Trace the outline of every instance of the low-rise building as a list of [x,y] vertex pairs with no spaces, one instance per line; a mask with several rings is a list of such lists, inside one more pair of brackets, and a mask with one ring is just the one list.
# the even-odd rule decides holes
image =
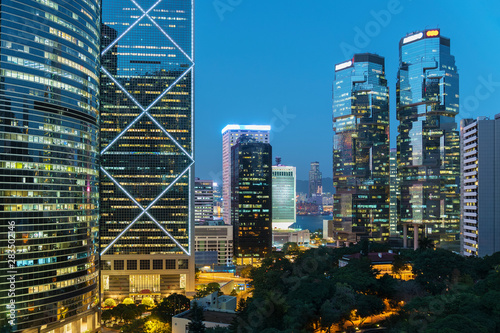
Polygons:
[[224,225],[199,225],[195,226],[195,252],[217,251],[218,255],[218,265],[223,265],[225,266],[232,265],[233,255],[233,226],[222,224]]
[[[397,254],[390,252],[382,252],[380,253],[370,253],[366,256],[371,262],[373,269],[378,270],[377,278],[380,278],[386,274],[387,274],[397,279],[406,280],[404,281],[412,280],[414,277],[412,270],[412,267],[410,263],[406,263],[405,267],[397,272],[395,273],[393,269]],[[351,260],[360,259],[362,258],[362,254],[356,253],[357,254],[345,255],[339,260],[339,267],[343,267],[347,265]]]

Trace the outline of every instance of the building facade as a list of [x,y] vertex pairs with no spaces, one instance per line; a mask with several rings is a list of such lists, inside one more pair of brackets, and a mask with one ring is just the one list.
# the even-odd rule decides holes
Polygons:
[[389,206],[390,212],[390,236],[399,236],[398,227],[398,216],[399,194],[400,196],[399,187],[399,179],[397,173],[397,148],[391,148],[390,151],[390,208]]
[[264,258],[272,249],[272,149],[270,144],[259,142],[250,136],[241,136],[231,150],[232,162],[232,195],[231,210],[234,229],[234,254],[238,265],[252,264]]
[[460,138],[461,152],[461,253],[466,256],[476,256],[483,257],[500,251],[500,124],[500,113],[493,119],[482,117],[475,119],[465,119],[461,121]]
[[233,259],[233,226],[227,225],[205,225],[201,226],[195,226],[195,249],[197,252],[212,251],[216,251],[218,254],[218,265],[224,266],[228,266],[232,265]]
[[421,237],[428,237],[438,246],[459,252],[460,191],[460,160],[459,135],[455,118],[459,111],[459,78],[454,57],[450,52],[450,39],[441,36],[438,28],[409,34],[400,40],[399,49],[400,60],[396,90],[397,118],[399,122],[397,142],[398,156],[398,174],[401,196],[400,200],[399,221],[403,225],[404,243],[409,225],[414,231],[414,248],[418,247],[419,229],[424,228]]
[[346,242],[356,242],[363,238],[375,241],[386,241],[390,234],[389,225],[389,92],[385,75],[384,58],[374,54],[354,54],[354,59],[335,65],[335,80],[333,88],[333,180],[336,191],[334,195],[333,216],[337,239]]
[[198,178],[196,178],[195,183],[194,193],[195,197],[195,223],[213,220],[214,216],[214,185],[212,180],[201,180]]
[[296,222],[296,168],[293,166],[287,166],[281,165],[280,160],[277,164],[272,166],[272,225],[273,229],[287,229]]
[[0,13],[0,214],[2,241],[2,264],[0,268],[0,328],[10,327],[13,332],[34,332],[41,333],[97,331],[99,326],[98,253],[99,208],[98,177],[98,150],[99,74],[100,2],[95,0],[53,1],[1,1]]
[[137,300],[147,296],[157,299],[174,292],[194,291],[194,222],[194,161],[193,84],[194,72],[193,27],[194,3],[190,0],[158,1],[154,3],[142,0],[126,4],[117,0],[103,1],[101,89],[101,144],[100,192],[101,200],[100,240],[102,291],[105,297],[120,299],[131,297]]
[[311,168],[309,172],[309,198],[311,198],[317,195],[321,195],[322,193],[322,174],[319,168],[319,162],[311,162]]
[[231,215],[231,197],[232,179],[231,172],[232,168],[231,147],[235,145],[238,139],[243,135],[250,136],[259,142],[265,143],[269,143],[269,140],[271,127],[267,125],[227,125],[222,131],[222,154],[223,180],[222,189],[223,219],[225,223],[230,225],[232,224]]

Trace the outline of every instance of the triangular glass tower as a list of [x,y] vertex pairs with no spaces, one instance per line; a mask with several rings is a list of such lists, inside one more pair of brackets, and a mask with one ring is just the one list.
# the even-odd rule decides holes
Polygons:
[[194,76],[193,47],[193,0],[103,0],[101,89],[100,140],[101,163],[100,204],[100,250],[102,258],[103,292],[120,297],[142,298],[147,295],[158,299],[171,292],[191,289],[190,272],[195,265],[191,255],[193,208],[192,186],[193,182],[193,80]]

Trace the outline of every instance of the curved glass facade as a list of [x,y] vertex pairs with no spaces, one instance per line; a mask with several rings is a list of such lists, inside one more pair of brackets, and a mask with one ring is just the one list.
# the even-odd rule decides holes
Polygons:
[[400,61],[397,86],[397,118],[400,122],[397,141],[398,167],[398,177],[400,181],[400,198],[399,219],[402,224],[413,224],[415,228],[424,227],[425,233],[438,244],[458,251],[459,239],[460,199],[459,193],[460,169],[459,135],[455,118],[459,111],[459,78],[454,57],[450,53],[450,39],[441,36],[438,28],[410,34],[400,40]]
[[336,65],[335,81],[333,88],[333,127],[334,131],[333,154],[333,181],[337,191],[334,195],[333,214],[334,226],[338,241],[356,242],[362,238],[378,241],[386,240],[389,236],[389,92],[385,75],[384,58],[373,54],[355,54],[352,60]]
[[76,0],[71,2],[59,0],[2,0],[0,9],[1,21],[0,76],[0,232],[1,238],[0,293],[0,325],[12,325],[14,332],[23,332],[29,328],[37,332],[50,332],[62,329],[66,332],[93,330],[96,326],[98,299],[98,174],[97,159],[99,78],[100,2],[95,0]]

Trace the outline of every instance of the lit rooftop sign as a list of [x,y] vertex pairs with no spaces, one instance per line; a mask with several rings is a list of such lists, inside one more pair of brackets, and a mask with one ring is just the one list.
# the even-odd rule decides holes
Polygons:
[[245,130],[264,131],[269,131],[271,130],[271,126],[267,125],[237,125],[231,124],[233,125],[228,125],[222,129],[222,133],[224,133],[229,130]]
[[426,36],[429,37],[435,37],[439,36],[439,30],[429,30],[427,31],[426,32]]
[[421,39],[423,37],[423,33],[421,32],[418,33],[407,37],[406,36],[403,40],[403,44],[405,44]]
[[335,67],[335,71],[338,71],[352,66],[352,60],[349,60],[349,61],[338,64]]

